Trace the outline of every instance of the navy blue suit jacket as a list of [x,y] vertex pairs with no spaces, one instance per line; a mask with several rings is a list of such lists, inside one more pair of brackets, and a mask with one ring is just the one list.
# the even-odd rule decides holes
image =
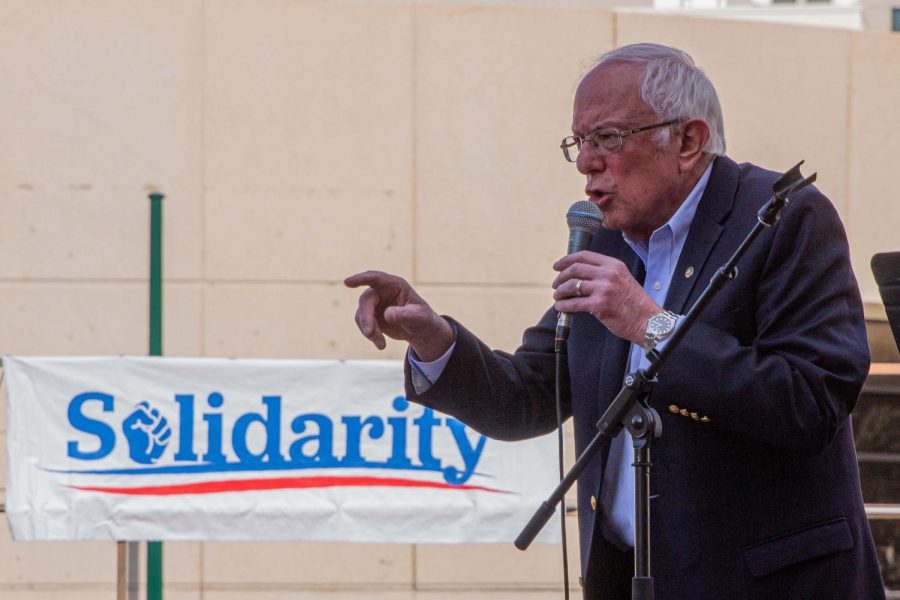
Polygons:
[[[650,401],[662,416],[662,437],[654,442],[651,499],[652,568],[657,600],[746,599],[864,599],[885,597],[874,547],[863,506],[850,417],[868,370],[869,355],[860,296],[850,264],[845,232],[832,204],[812,186],[793,197],[776,226],[763,232],[738,264],[738,274],[711,302],[664,366]],[[490,437],[511,440],[543,434],[555,429],[553,342],[556,318],[553,309],[524,334],[522,346],[513,354],[490,350],[459,323],[456,349],[439,380],[423,394],[416,393],[406,372],[409,398],[455,416]],[[778,174],[718,157],[693,221],[664,306],[683,315],[752,228]],[[595,423],[622,386],[629,343],[612,335],[591,314],[575,314],[568,346],[567,414],[572,414],[578,453],[595,436]],[[605,572],[597,557],[604,540],[589,499],[599,496],[605,451],[578,478],[578,508],[581,555],[587,598],[601,598]],[[641,262],[616,231],[599,230],[589,249],[623,260],[641,280]]]

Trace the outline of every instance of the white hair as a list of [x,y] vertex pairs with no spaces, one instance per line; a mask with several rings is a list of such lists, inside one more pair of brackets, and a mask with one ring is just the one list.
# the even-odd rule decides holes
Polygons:
[[[594,67],[610,62],[625,62],[644,66],[644,70],[640,93],[642,99],[656,114],[660,121],[675,119],[699,119],[705,122],[709,128],[710,134],[703,150],[709,154],[721,155],[725,153],[725,142],[722,112],[715,88],[702,70],[696,66],[691,56],[684,51],[663,45],[648,43],[640,43],[621,47],[604,54],[598,59]],[[656,133],[655,140],[660,147],[665,147],[669,141],[670,129],[661,127]]]

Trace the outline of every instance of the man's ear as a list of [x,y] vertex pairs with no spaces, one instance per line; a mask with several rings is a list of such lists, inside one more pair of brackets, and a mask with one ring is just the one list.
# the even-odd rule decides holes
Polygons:
[[681,130],[679,153],[679,161],[682,172],[691,171],[704,156],[704,148],[710,135],[709,128],[707,124],[702,120],[698,119],[690,119],[681,126]]

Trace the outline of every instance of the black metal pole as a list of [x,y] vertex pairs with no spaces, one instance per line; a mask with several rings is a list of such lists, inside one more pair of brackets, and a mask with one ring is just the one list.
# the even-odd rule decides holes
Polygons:
[[646,434],[640,438],[634,438],[635,515],[635,553],[634,576],[632,580],[632,600],[652,600],[654,596],[653,580],[651,576],[650,535],[650,495],[651,441]]

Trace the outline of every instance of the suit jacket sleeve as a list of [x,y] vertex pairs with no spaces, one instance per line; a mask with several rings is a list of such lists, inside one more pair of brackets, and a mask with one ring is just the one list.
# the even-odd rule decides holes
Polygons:
[[[440,378],[424,393],[418,394],[411,383],[410,365],[406,362],[406,392],[409,399],[453,416],[482,433],[496,439],[511,440],[523,439],[547,433],[556,428],[554,343],[556,312],[550,309],[535,327],[530,328],[523,334],[523,342],[515,354],[492,350],[459,323],[450,319],[457,331],[456,348]],[[568,375],[564,373],[562,382],[563,418],[570,416]]]

